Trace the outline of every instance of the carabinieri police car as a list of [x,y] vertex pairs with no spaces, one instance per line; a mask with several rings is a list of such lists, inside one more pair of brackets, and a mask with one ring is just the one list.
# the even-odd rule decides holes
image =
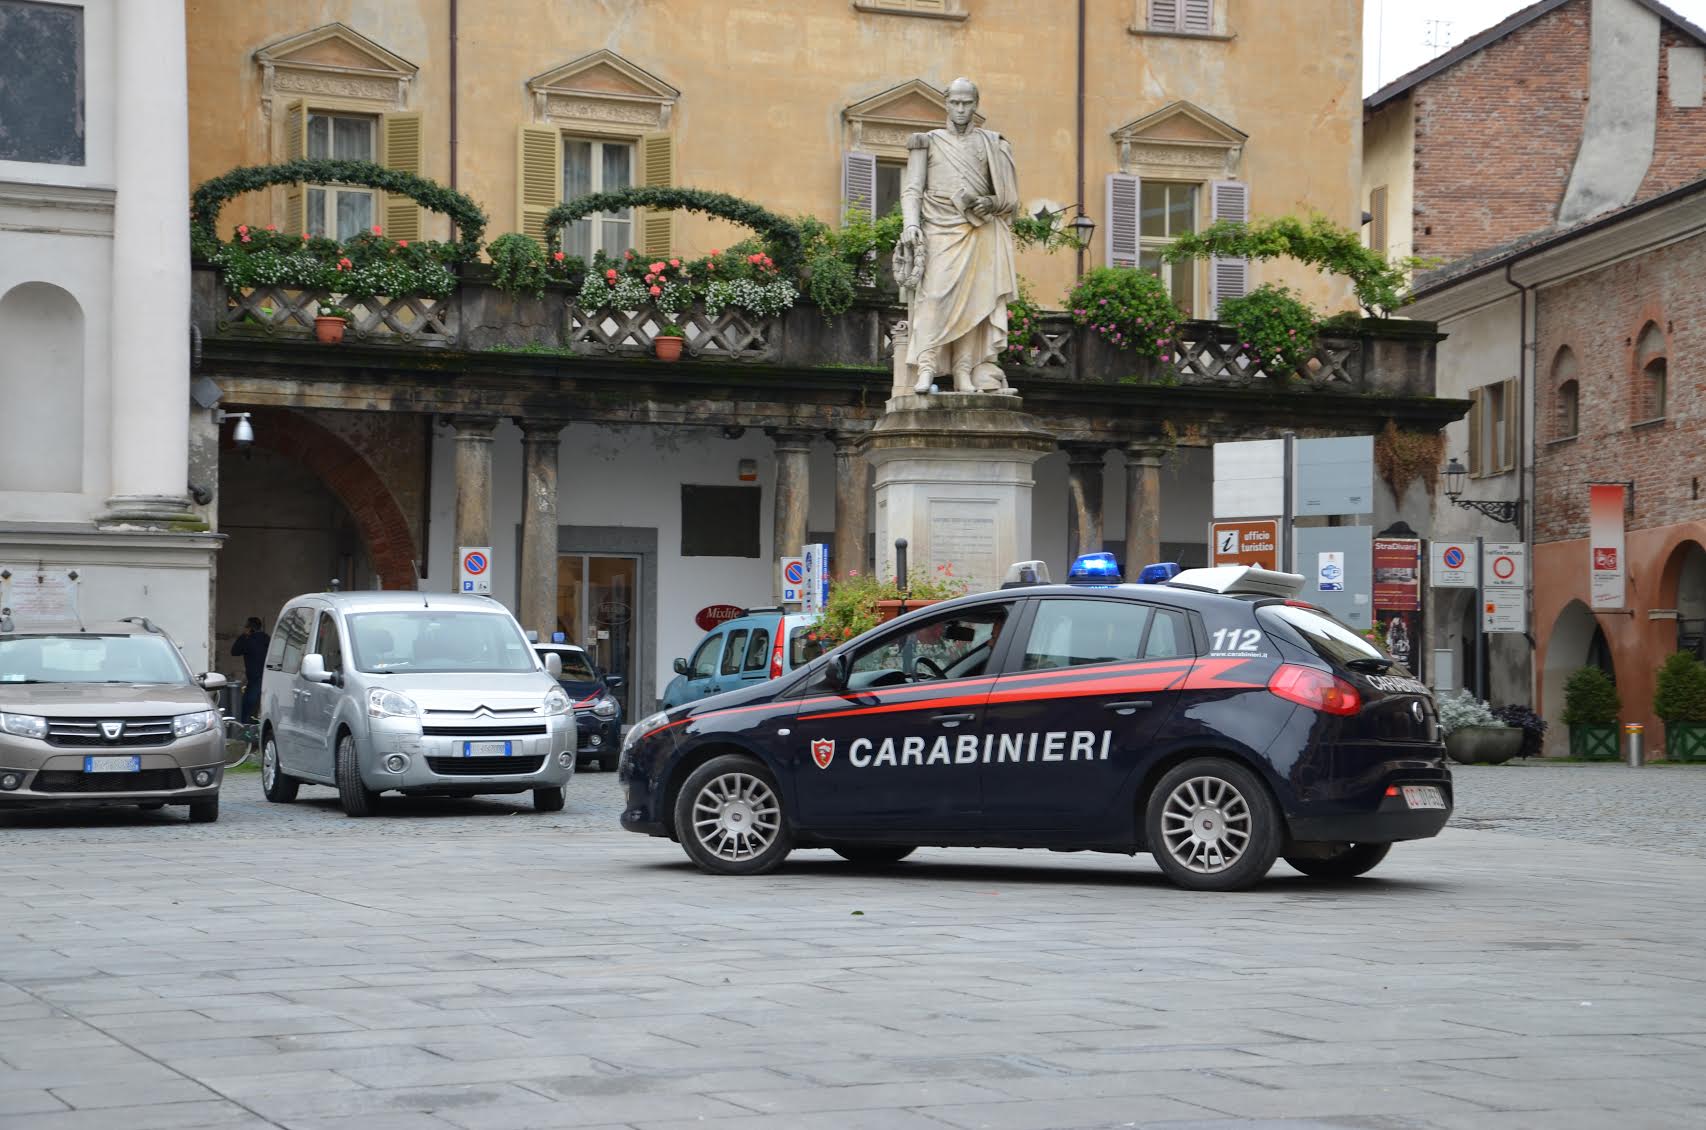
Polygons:
[[1449,820],[1453,788],[1431,695],[1384,651],[1327,613],[1295,598],[1302,577],[1246,567],[1188,570],[1161,584],[1019,585],[927,606],[866,633],[788,676],[651,715],[630,730],[618,769],[626,794],[623,828],[679,841],[692,861],[708,873],[749,875],[771,871],[795,848],[829,848],[859,865],[893,864],[921,845],[1150,852],[1169,879],[1191,890],[1233,890],[1259,882],[1279,856],[1305,875],[1348,879],[1377,866],[1395,842],[1434,836]]

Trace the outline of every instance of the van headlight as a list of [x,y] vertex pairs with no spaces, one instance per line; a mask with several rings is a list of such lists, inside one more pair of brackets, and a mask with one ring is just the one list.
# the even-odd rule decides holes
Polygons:
[[47,725],[45,717],[7,713],[0,713],[0,730],[15,736],[44,739],[47,733]]
[[374,718],[393,717],[418,717],[420,713],[418,705],[410,698],[398,692],[381,688],[374,688],[369,691],[368,706],[369,716]]
[[174,719],[173,731],[175,738],[183,738],[206,732],[216,724],[218,716],[213,710],[207,710],[178,715]]
[[618,702],[610,694],[604,693],[591,708],[593,715],[602,719],[610,719],[616,717],[620,710]]
[[546,694],[541,712],[548,716],[556,716],[569,713],[572,708],[572,703],[567,694],[559,687],[554,687]]

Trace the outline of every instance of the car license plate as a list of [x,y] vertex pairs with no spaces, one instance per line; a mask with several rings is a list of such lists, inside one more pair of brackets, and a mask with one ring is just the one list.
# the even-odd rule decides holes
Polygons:
[[477,757],[507,757],[512,756],[510,741],[464,741],[462,745],[462,756],[466,758]]
[[1402,791],[1407,807],[1411,809],[1445,809],[1446,805],[1441,790],[1435,786],[1404,785]]
[[140,773],[140,755],[131,756],[85,756],[84,761],[84,773]]

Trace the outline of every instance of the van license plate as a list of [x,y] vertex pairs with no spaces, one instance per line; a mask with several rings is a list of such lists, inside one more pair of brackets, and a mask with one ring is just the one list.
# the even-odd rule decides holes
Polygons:
[[462,745],[462,756],[466,758],[477,757],[512,757],[511,742],[507,741],[464,741]]
[[84,773],[133,773],[140,772],[140,755],[131,756],[85,756],[84,761]]
[[1445,809],[1446,805],[1440,790],[1437,786],[1422,786],[1406,785],[1401,788],[1407,807],[1411,809]]

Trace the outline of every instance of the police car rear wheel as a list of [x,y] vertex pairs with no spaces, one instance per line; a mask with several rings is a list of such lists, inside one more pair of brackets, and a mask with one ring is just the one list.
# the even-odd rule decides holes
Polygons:
[[913,846],[875,845],[846,845],[833,848],[834,852],[853,864],[864,866],[878,866],[894,864],[903,860],[917,849]]
[[1290,866],[1308,876],[1327,879],[1350,879],[1366,873],[1384,860],[1392,845],[1388,843],[1359,843],[1344,845],[1343,849],[1323,856],[1286,855],[1285,860]]
[[1145,816],[1146,842],[1162,870],[1172,882],[1188,889],[1221,891],[1242,889],[1258,882],[1271,868],[1280,848],[1279,819],[1270,795],[1251,771],[1235,763],[1213,757],[1188,761],[1167,772],[1149,798]]
[[679,838],[690,859],[703,870],[715,874],[743,875],[760,874],[777,868],[792,848],[792,835],[786,821],[779,790],[769,772],[755,759],[741,755],[722,755],[695,769],[682,787],[675,805],[675,826]]

